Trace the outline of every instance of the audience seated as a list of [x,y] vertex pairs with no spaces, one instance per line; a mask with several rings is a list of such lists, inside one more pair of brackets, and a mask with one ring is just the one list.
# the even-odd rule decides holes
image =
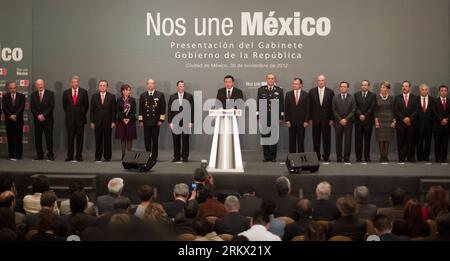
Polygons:
[[239,213],[240,204],[239,203],[239,199],[235,196],[228,196],[225,201],[224,205],[227,213],[224,217],[218,219],[215,224],[215,229],[218,234],[229,234],[234,235],[246,230],[250,227],[250,219],[240,214]]
[[247,230],[243,232],[238,234],[240,236],[244,236],[250,241],[281,241],[280,237],[268,231],[268,228],[270,220],[269,216],[264,212],[262,210],[261,212],[257,212],[253,217],[252,222],[252,227]]
[[183,211],[187,201],[189,197],[189,186],[183,183],[179,183],[174,186],[173,190],[173,194],[174,200],[169,202],[164,203],[163,206],[169,218],[175,218],[176,215],[181,211]]
[[253,186],[247,183],[245,183],[240,187],[239,191],[240,197],[240,213],[245,216],[249,217],[253,217],[255,213],[261,211],[261,207],[262,199],[256,196],[256,194],[255,190]]
[[114,204],[116,200],[122,193],[124,185],[124,182],[122,178],[112,178],[108,183],[108,193],[107,195],[103,195],[98,197],[96,203],[97,211],[98,215],[102,215],[108,212],[112,212],[114,209]]
[[448,211],[449,203],[448,196],[448,192],[444,190],[442,186],[431,186],[427,192],[425,201],[425,205],[422,209],[422,213],[424,220],[432,219],[436,219],[435,218],[439,212],[444,211]]
[[143,185],[138,189],[137,194],[141,201],[140,203],[134,211],[132,211],[138,218],[143,219],[147,206],[149,205],[152,200],[153,195],[154,194],[153,189],[153,188],[148,185]]
[[281,220],[282,219],[275,218],[274,214],[276,210],[276,203],[271,199],[264,199],[262,202],[261,207],[262,211],[266,213],[269,217],[270,221],[268,225],[268,228],[269,232],[273,233],[281,238],[283,238],[285,231],[286,224],[285,221]]
[[404,210],[405,198],[406,197],[405,192],[402,188],[398,187],[396,187],[392,189],[392,190],[389,197],[389,201],[391,205],[391,207],[383,208],[379,208],[378,211],[379,214],[383,214],[389,217],[389,219],[393,221],[394,222],[397,220],[403,220],[403,214]]
[[356,207],[356,202],[352,195],[347,195],[338,199],[336,203],[337,207],[340,212],[341,216],[339,219],[335,220],[329,222],[328,227],[328,238],[335,236],[346,236],[350,238],[354,241],[360,241],[364,240],[367,225],[365,220],[357,218],[355,215]]
[[276,205],[275,214],[274,212],[275,217],[280,217],[284,216],[289,217],[295,220],[297,219],[297,214],[295,210],[298,201],[297,197],[291,195],[291,184],[289,179],[284,176],[280,176],[282,177],[277,178],[275,182],[276,187],[277,191],[277,195],[274,199]]
[[[70,203],[70,199],[65,200],[61,201],[60,205],[60,209],[61,215],[66,215],[71,214]],[[74,182],[69,185],[69,188],[70,194],[71,196],[74,192],[83,190],[84,192],[84,187],[78,182]],[[88,204],[85,210],[85,213],[89,215],[96,215],[96,210],[95,210],[93,202],[90,202],[88,196],[87,198]]]
[[[56,196],[54,192],[50,190],[43,192],[40,197],[40,209],[38,213],[32,214],[26,216],[26,225],[27,231],[35,229],[35,230],[38,229],[40,218],[44,215],[48,213],[55,213],[55,209],[57,208],[57,200]],[[60,231],[60,229],[57,230]]]
[[0,194],[0,207],[5,207],[9,208],[14,212],[16,228],[18,232],[24,232],[25,230],[26,222],[25,224],[26,216],[20,212],[14,211],[16,206],[16,199],[15,195],[13,191],[7,190]]
[[290,241],[293,237],[301,235],[304,235],[309,225],[312,221],[313,212],[312,203],[307,199],[300,199],[297,205],[297,209],[296,209],[299,219],[295,222],[286,226],[283,240],[288,241]]
[[325,181],[318,184],[315,191],[316,197],[316,201],[313,202],[313,209],[314,207],[313,218],[315,220],[321,220],[330,221],[339,218],[340,214],[336,206],[335,202],[331,201],[331,185]]
[[377,213],[377,209],[376,205],[372,204],[369,203],[369,189],[365,186],[357,186],[354,191],[354,197],[357,203],[356,213],[356,217],[367,220],[373,220],[375,217]]
[[[47,177],[43,175],[38,175],[32,179],[32,190],[33,194],[25,196],[23,200],[23,207],[25,211],[26,215],[29,215],[38,213],[41,208],[41,206],[40,202],[42,193],[46,192],[46,191],[50,190],[50,186]],[[57,206],[56,205],[54,209],[55,214],[59,215],[59,210]]]
[[398,220],[394,222],[394,226],[393,230],[394,234],[407,236],[412,239],[417,238],[428,237],[430,234],[430,228],[423,218],[422,213],[422,208],[420,203],[415,199],[409,199],[405,205],[403,220]]
[[204,193],[206,197],[206,201],[202,202],[204,203],[199,204],[199,217],[206,217],[210,216],[223,217],[227,212],[223,204],[217,199],[217,195],[215,190],[215,186],[212,184],[208,184],[206,185],[205,186]]
[[33,241],[61,241],[65,238],[63,238],[59,235],[61,226],[60,223],[59,216],[57,215],[52,211],[41,211],[43,212],[39,212],[38,233],[34,235],[31,239]]
[[86,209],[88,206],[88,198],[84,190],[76,190],[72,195],[70,199],[70,214],[61,216],[61,223],[65,233],[65,235],[80,235],[85,228],[94,226],[98,226],[98,221],[96,217],[86,214]]
[[223,239],[217,235],[216,231],[212,231],[212,229],[207,219],[205,218],[198,218],[193,221],[193,227],[195,232],[197,236],[195,240],[193,241],[223,241]]
[[379,237],[381,242],[382,241],[409,241],[409,238],[405,236],[401,236],[393,234],[392,231],[393,225],[391,219],[387,216],[383,214],[379,214],[374,217],[373,223],[376,233]]

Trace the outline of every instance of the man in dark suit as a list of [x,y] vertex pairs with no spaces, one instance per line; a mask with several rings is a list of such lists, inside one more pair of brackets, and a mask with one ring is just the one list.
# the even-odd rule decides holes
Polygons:
[[228,214],[216,220],[215,225],[215,231],[219,234],[228,234],[235,235],[246,230],[250,228],[250,219],[240,214],[239,215],[239,210],[240,206],[239,199],[235,196],[228,196],[225,200],[224,204]]
[[379,214],[374,218],[373,223],[375,230],[377,234],[380,238],[380,241],[407,241],[411,240],[409,238],[405,236],[401,236],[393,234],[392,231],[393,228],[392,221],[388,216],[381,214]]
[[326,79],[324,75],[320,75],[317,79],[317,86],[309,91],[310,113],[310,119],[312,126],[313,146],[319,160],[321,159],[320,147],[321,139],[323,139],[323,153],[322,157],[325,162],[329,162],[330,151],[331,145],[331,125],[333,124],[332,101],[334,96],[334,92],[330,89],[326,87]]
[[289,153],[305,152],[304,144],[305,130],[309,125],[309,109],[310,109],[308,93],[302,90],[303,82],[301,78],[294,78],[292,84],[293,90],[286,93],[285,104],[285,118],[286,124],[289,129]]
[[410,93],[411,85],[410,81],[404,81],[402,84],[402,94],[395,97],[394,104],[394,112],[396,116],[397,141],[397,145],[399,158],[399,163],[404,163],[406,159],[410,162],[415,162],[414,155],[415,142],[414,139],[414,122],[417,115],[416,96]]
[[46,142],[47,150],[47,158],[52,161],[54,160],[53,143],[53,126],[54,122],[53,113],[55,105],[55,100],[53,92],[45,89],[45,82],[41,79],[37,79],[35,82],[36,91],[31,94],[30,103],[30,109],[33,115],[34,120],[35,134],[35,138],[36,154],[35,160],[42,160],[44,153],[42,143],[42,136],[44,133]]
[[439,88],[439,97],[435,101],[433,110],[434,116],[434,124],[433,128],[434,132],[435,148],[435,161],[439,163],[443,163],[447,162],[447,153],[448,145],[450,130],[449,126],[450,107],[447,96],[448,94],[448,87],[445,85],[441,85]]
[[275,182],[276,187],[278,195],[274,199],[276,204],[276,208],[274,213],[275,217],[289,217],[295,220],[298,218],[296,210],[298,199],[297,197],[291,195],[291,184],[288,178],[284,176],[280,176],[282,177],[277,178]]
[[[265,126],[267,126],[269,130],[276,128],[275,130],[279,133],[279,123],[281,123],[283,119],[284,113],[284,100],[283,89],[280,87],[275,85],[276,81],[276,76],[271,73],[266,76],[266,81],[267,85],[258,88],[257,99],[257,119],[266,119]],[[261,143],[263,148],[264,158],[264,162],[270,161],[275,162],[277,157],[277,149],[278,139],[279,135],[275,135],[275,133],[269,132],[269,133],[260,135],[262,136]],[[276,121],[276,125],[272,127],[272,109],[278,116],[279,121]],[[267,103],[265,111],[260,111],[260,102],[263,103],[263,102]],[[274,100],[278,100],[278,109],[271,105]],[[278,138],[272,142],[270,138],[271,138],[272,134]]]
[[313,220],[324,220],[329,221],[334,220],[340,217],[340,214],[337,208],[334,200],[331,200],[331,184],[325,181],[318,183],[315,191],[316,199],[313,203]]
[[98,93],[92,95],[91,99],[90,114],[91,127],[95,132],[95,142],[96,146],[95,157],[95,161],[99,162],[104,154],[105,161],[110,161],[112,156],[112,147],[111,143],[112,133],[112,129],[115,128],[116,114],[116,96],[108,92],[107,93],[108,83],[105,79],[98,82]]
[[8,145],[9,159],[14,161],[22,158],[23,146],[22,142],[23,132],[23,127],[24,123],[23,116],[25,105],[25,95],[21,93],[17,92],[17,84],[14,82],[9,82],[7,85],[9,92],[3,97],[2,102],[2,108],[5,115],[5,124],[7,135]]
[[65,112],[65,123],[67,131],[68,143],[68,149],[66,161],[73,161],[74,148],[75,138],[76,140],[76,161],[83,161],[82,156],[83,145],[84,135],[84,127],[87,122],[86,115],[89,110],[89,100],[87,91],[79,86],[79,77],[74,75],[71,79],[71,88],[63,92],[63,108]]
[[371,161],[370,156],[370,150],[372,131],[373,128],[375,111],[377,102],[376,101],[376,96],[373,92],[369,91],[370,86],[370,82],[367,80],[363,80],[361,84],[361,91],[354,94],[354,98],[356,103],[355,128],[355,146],[356,158],[357,162],[361,162],[364,153],[364,159],[367,163]]
[[[340,94],[335,96],[333,100],[332,107],[333,113],[335,118],[336,146],[337,162],[342,162],[342,158],[346,164],[350,162],[351,146],[353,124],[356,108],[356,104],[353,97],[348,93],[349,87],[349,82],[340,82]],[[344,155],[342,155],[342,147],[343,139],[345,139],[344,150]]]
[[151,152],[153,157],[157,160],[158,154],[158,146],[160,126],[162,125],[165,119],[165,113],[166,107],[165,98],[163,93],[156,90],[156,82],[152,79],[147,80],[147,92],[140,94],[139,109],[139,118],[140,126],[144,128],[144,132],[145,148],[147,152]]
[[354,241],[363,241],[366,234],[367,229],[367,225],[366,220],[361,219],[357,218],[354,214],[356,210],[356,202],[351,195],[346,195],[346,196],[339,198],[336,203],[337,207],[341,213],[341,217],[339,219],[329,222],[327,231],[328,237],[339,236],[345,236],[350,237]]
[[261,209],[262,199],[256,196],[255,190],[254,187],[247,183],[246,183],[241,186],[239,190],[240,198],[240,208],[239,213],[247,217],[253,217],[257,212],[261,211]]
[[234,87],[234,77],[230,75],[226,75],[224,78],[224,83],[225,87],[218,90],[216,98],[219,102],[218,107],[221,107],[225,109],[237,108],[238,107],[233,105],[235,101],[240,99],[243,100],[244,98],[242,90],[238,88]]
[[[177,92],[171,95],[169,99],[168,106],[168,115],[169,127],[172,131],[173,142],[174,152],[174,157],[172,162],[176,162],[181,160],[182,157],[183,162],[188,162],[189,154],[189,135],[192,129],[194,120],[194,101],[193,96],[189,93],[185,92],[185,81],[177,81]],[[175,118],[177,114],[181,114],[179,116]],[[184,124],[185,121],[188,124]]]
[[179,183],[174,186],[173,190],[173,194],[174,200],[169,202],[163,203],[162,205],[167,214],[169,218],[175,218],[178,213],[184,211],[184,206],[185,208],[189,195],[189,186],[183,183]]
[[416,107],[417,114],[415,124],[416,141],[417,153],[417,161],[430,161],[429,157],[431,149],[431,145],[433,122],[433,107],[435,103],[434,98],[429,95],[429,88],[425,83],[419,86],[420,95],[416,104],[417,108]]
[[122,178],[112,178],[108,183],[107,188],[108,186],[108,194],[99,196],[97,197],[96,204],[98,215],[103,215],[114,210],[114,204],[118,198],[122,195],[123,188],[124,186],[124,182]]

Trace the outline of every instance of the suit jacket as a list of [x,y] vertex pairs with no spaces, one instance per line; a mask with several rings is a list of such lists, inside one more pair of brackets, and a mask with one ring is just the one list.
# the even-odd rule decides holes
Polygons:
[[[355,124],[372,125],[374,122],[375,112],[377,104],[376,95],[372,92],[368,91],[365,100],[363,98],[363,92],[361,91],[354,94],[354,97],[356,105],[356,115]],[[361,115],[365,115],[366,119],[362,123],[359,118]]]
[[104,195],[97,197],[96,204],[98,211],[99,216],[108,212],[112,212],[114,209],[114,204],[117,198],[117,195],[113,194],[109,193],[111,194]]
[[169,218],[175,218],[175,217],[179,212],[184,211],[184,207],[186,204],[184,201],[180,200],[176,200],[168,202],[162,204],[163,207],[167,214]]
[[[222,106],[222,108],[227,108],[226,103],[227,105],[227,91],[225,87],[224,88],[220,88],[217,93],[216,99],[220,101],[219,107],[220,106]],[[243,92],[239,88],[233,87],[233,89],[231,95],[230,100],[234,101],[238,99],[244,99]]]
[[377,214],[377,206],[372,204],[358,204],[357,207],[356,213],[356,217],[367,220],[373,220]]
[[222,234],[228,234],[235,235],[246,230],[250,228],[250,219],[236,212],[233,212],[229,213],[223,217],[216,220],[215,225],[215,230],[219,235]]
[[345,236],[349,237],[354,241],[363,241],[367,230],[367,224],[365,220],[358,218],[354,216],[345,216],[336,220],[329,222],[328,227],[328,237],[337,236]]
[[124,101],[122,97],[118,97],[116,103],[117,107],[116,110],[116,115],[117,121],[121,121],[124,119],[128,119],[131,121],[135,121],[136,119],[136,101],[133,97],[129,97],[129,103],[131,107],[130,110],[127,115],[125,115],[124,110]]
[[436,130],[439,130],[444,127],[448,128],[449,124],[446,125],[448,126],[442,126],[441,123],[442,119],[446,118],[448,119],[450,115],[450,101],[447,97],[446,105],[446,109],[444,110],[443,104],[441,98],[439,97],[435,99],[433,107],[433,111],[434,117],[433,116],[434,122],[434,126],[432,127]]
[[329,124],[329,120],[335,120],[332,112],[332,101],[334,96],[334,92],[330,89],[326,87],[324,93],[322,107],[320,104],[320,100],[318,86],[309,91],[310,115],[309,119],[312,120],[314,125],[323,124]]
[[296,104],[295,99],[295,94],[294,90],[286,92],[285,105],[285,121],[290,123],[294,126],[303,126],[303,123],[309,121],[310,109],[310,101],[308,93],[305,91],[301,90],[300,99],[298,105]]
[[42,100],[41,102],[39,96],[39,91],[35,91],[31,94],[30,101],[30,109],[33,115],[35,122],[38,121],[37,116],[41,114],[45,117],[45,122],[44,120],[43,124],[53,124],[54,120],[53,113],[55,105],[55,103],[54,92],[45,89]]
[[261,207],[262,199],[258,197],[251,195],[245,195],[240,198],[240,208],[239,213],[247,217],[253,217],[256,212],[261,211]]
[[275,217],[281,217],[286,216],[291,218],[295,220],[297,219],[298,215],[296,211],[297,206],[298,198],[290,195],[285,194],[287,195],[281,195],[276,197],[274,200],[276,204],[276,208],[275,213],[274,212]]
[[[178,92],[176,92],[169,97],[168,108],[168,122],[172,124],[172,121],[175,116],[183,111],[183,107],[184,106],[180,105],[178,110],[171,110],[173,101],[179,103]],[[190,93],[184,92],[183,95],[183,103],[188,102],[189,102],[191,108],[190,117],[190,123],[194,123],[194,101],[193,97]],[[183,120],[181,120],[181,125],[182,127]]]
[[100,92],[99,92],[92,95],[91,99],[90,114],[90,122],[94,124],[99,127],[110,127],[112,123],[116,121],[116,97],[112,93],[106,92],[103,105],[101,102],[101,96]]
[[325,220],[329,221],[334,220],[340,217],[340,213],[337,208],[335,203],[330,200],[316,200],[313,204],[313,208],[314,210],[313,215],[313,219],[316,220]]
[[163,122],[165,120],[166,106],[165,97],[163,93],[156,90],[154,90],[152,98],[147,91],[141,94],[139,104],[139,121],[143,123],[146,126],[157,126],[159,121]]
[[63,94],[63,108],[66,115],[65,120],[65,124],[86,124],[87,120],[86,115],[89,110],[89,101],[88,94],[87,90],[82,88],[78,88],[76,105],[73,104],[72,92],[73,92],[72,88],[64,91]]
[[353,96],[348,93],[347,92],[345,100],[344,98],[343,100],[341,94],[335,95],[333,99],[332,105],[332,109],[336,122],[338,122],[343,119],[345,118],[350,123],[354,121],[354,119],[356,108],[356,104],[354,99]]
[[434,119],[433,110],[434,105],[436,102],[434,98],[430,96],[428,96],[428,104],[427,108],[425,112],[423,112],[422,105],[422,96],[418,96],[417,98],[416,107],[417,114],[416,115],[416,119],[414,124],[417,130],[431,130],[433,126]]
[[402,94],[396,96],[394,100],[394,113],[396,117],[397,127],[400,128],[406,128],[407,126],[403,121],[404,117],[409,117],[413,123],[414,123],[417,113],[416,96],[412,94],[409,95],[408,105],[409,106],[405,107],[403,92]]
[[[5,124],[10,124],[14,123],[23,124],[23,114],[25,107],[25,95],[21,93],[16,92],[15,102],[13,106],[11,93],[7,93],[6,96],[3,96],[2,103],[2,109],[5,115]],[[8,118],[12,115],[16,115],[17,119],[16,122],[13,121]]]

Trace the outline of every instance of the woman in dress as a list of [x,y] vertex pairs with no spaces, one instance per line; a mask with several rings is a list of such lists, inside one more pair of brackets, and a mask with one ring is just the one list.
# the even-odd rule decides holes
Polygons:
[[380,93],[377,97],[377,105],[375,115],[376,139],[379,145],[380,153],[380,162],[389,162],[388,156],[389,152],[389,147],[390,143],[394,136],[394,132],[396,123],[394,112],[394,97],[389,94],[390,87],[390,83],[386,81],[382,81],[380,88]]
[[121,85],[121,91],[122,97],[119,97],[117,101],[117,115],[116,134],[115,138],[121,140],[122,160],[124,157],[126,151],[131,151],[132,147],[133,140],[137,138],[136,119],[136,103],[135,99],[131,95],[131,86],[127,84]]

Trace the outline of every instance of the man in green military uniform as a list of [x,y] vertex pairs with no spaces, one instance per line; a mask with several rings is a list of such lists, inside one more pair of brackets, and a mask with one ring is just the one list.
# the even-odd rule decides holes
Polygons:
[[160,127],[163,123],[165,119],[165,115],[166,107],[165,98],[163,93],[156,90],[156,85],[154,79],[149,79],[147,82],[147,91],[140,95],[139,108],[139,118],[140,126],[144,127],[144,132],[145,148],[147,152],[152,152],[152,156],[157,160],[158,152],[158,143]]
[[[257,100],[257,115],[258,119],[267,119],[267,127],[271,128],[271,116],[272,110],[276,110],[279,115],[279,120],[281,124],[284,116],[284,96],[283,89],[280,87],[275,85],[276,83],[276,76],[271,73],[266,76],[266,81],[267,85],[262,86],[258,89]],[[273,161],[271,162],[276,162],[277,152],[277,143],[270,145],[263,145],[264,158],[263,162]],[[267,111],[260,111],[260,102],[264,102],[267,101]],[[274,108],[275,104],[272,106],[273,100],[278,100],[278,108]],[[264,138],[270,137],[272,133],[269,133],[260,135]],[[279,128],[278,124],[275,128]]]

